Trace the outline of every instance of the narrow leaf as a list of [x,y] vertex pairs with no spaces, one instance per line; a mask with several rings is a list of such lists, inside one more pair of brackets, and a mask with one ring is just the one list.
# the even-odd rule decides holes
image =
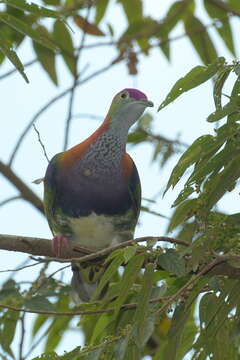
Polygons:
[[185,152],[181,157],[177,164],[174,168],[169,179],[166,189],[164,193],[168,190],[170,186],[174,187],[178,182],[188,167],[189,167],[196,162],[200,160],[203,156],[203,154],[206,155],[207,153],[212,151],[222,145],[217,142],[216,142],[214,137],[210,135],[205,135],[203,136],[202,136],[196,140],[194,142]]
[[142,4],[142,0],[131,0],[131,2],[128,0],[118,0],[118,2],[122,4],[124,11],[127,17],[129,23],[132,23],[142,18],[143,12]]
[[35,319],[33,324],[32,331],[32,337],[36,337],[35,336],[42,327],[48,320],[48,317],[43,315],[38,315]]
[[174,213],[171,218],[170,222],[168,226],[168,230],[166,231],[170,232],[175,228],[194,215],[197,208],[197,199],[188,199],[181,203],[176,209]]
[[74,47],[71,35],[65,24],[61,21],[57,20],[54,24],[53,33],[53,37],[55,41],[55,42],[59,47],[61,51],[61,53],[66,64],[73,75],[76,75],[76,60],[74,51]]
[[61,17],[60,16],[58,12],[51,10],[36,4],[32,3],[28,3],[27,1],[23,0],[3,0],[3,2],[12,7],[14,7],[24,11],[27,11],[33,14],[44,17],[57,18]]
[[240,158],[238,151],[235,156],[224,168],[220,173],[216,175],[207,182],[204,189],[204,195],[206,202],[207,209],[211,209],[226,192],[232,190],[235,183],[240,177],[240,170],[239,166]]
[[171,32],[172,29],[176,26],[179,21],[183,19],[185,14],[187,10],[190,11],[190,8],[193,12],[195,6],[192,2],[186,1],[175,1],[170,7],[165,18],[163,20],[162,25],[167,33]]
[[207,119],[208,122],[214,122],[220,120],[226,116],[233,114],[235,112],[236,112],[240,113],[240,99],[238,98],[234,98],[222,108],[218,110],[217,110],[208,116]]
[[0,50],[11,62],[23,77],[26,82],[29,83],[29,81],[24,71],[24,67],[17,55],[15,51],[12,50],[12,45],[7,40],[4,36],[3,37],[0,31]]
[[[140,348],[144,347],[151,334],[148,327],[148,331],[146,333],[146,324],[147,318],[151,315],[149,311],[149,302],[151,294],[154,281],[154,264],[150,263],[146,266],[143,278],[143,285],[138,297],[137,307],[135,313],[133,321],[134,325],[134,335],[136,344]],[[153,331],[154,327],[153,325],[152,329]]]
[[97,299],[101,292],[105,286],[111,279],[115,273],[118,269],[120,265],[124,262],[124,258],[120,255],[120,256],[114,258],[113,260],[107,268],[102,277],[101,278],[100,282],[92,298],[93,300]]
[[123,276],[121,282],[121,292],[118,297],[114,303],[114,307],[115,309],[114,314],[115,318],[118,314],[121,306],[124,302],[127,297],[131,287],[133,284],[141,268],[144,261],[145,255],[143,254],[139,254],[134,257],[130,260],[128,264],[125,268]]
[[106,12],[107,7],[109,2],[109,0],[103,0],[96,2],[95,6],[96,10],[95,17],[95,23],[98,25],[100,23]]
[[171,325],[170,329],[168,333],[168,343],[165,349],[164,354],[164,358],[173,360],[178,359],[177,354],[178,349],[182,343],[183,332],[190,313],[191,308],[190,307],[186,308],[186,305],[183,303],[179,303],[176,307],[172,318]]
[[232,32],[230,24],[228,17],[228,11],[224,9],[221,5],[222,4],[226,4],[219,0],[216,0],[212,2],[208,0],[204,0],[204,5],[207,12],[210,17],[218,22],[216,28],[220,36],[224,42],[229,51],[235,56],[235,52]]
[[[33,47],[37,56],[38,59],[43,68],[48,74],[56,86],[58,83],[56,70],[55,53],[51,50],[43,46],[36,42],[33,42]],[[50,37],[50,35],[47,30],[47,29],[42,26],[38,26],[36,31],[41,31],[41,32],[46,34],[46,36]]]
[[2,12],[0,12],[0,21],[2,21],[17,31],[26,35],[33,39],[35,41],[48,48],[52,50],[57,50],[57,48],[52,41],[45,36],[39,32],[35,30],[25,22],[9,14]]
[[24,304],[25,308],[30,309],[36,310],[40,310],[55,311],[56,310],[54,305],[46,298],[45,297],[36,295],[29,299],[25,300]]
[[[65,317],[60,317],[53,319],[51,328],[47,335],[47,337],[45,345],[45,351],[53,351],[57,346],[60,342],[64,334],[67,329],[72,318],[71,316],[63,316]],[[55,305],[58,311],[67,311],[68,309],[69,301],[69,297],[61,297]]]
[[99,336],[102,335],[105,329],[113,320],[113,316],[110,314],[102,314],[98,319],[95,326],[94,326],[90,342],[90,345],[93,345],[96,341]]
[[225,59],[221,57],[216,61],[210,65],[206,66],[198,66],[194,68],[188,73],[183,77],[179,79],[168,94],[166,98],[159,107],[158,111],[160,110],[180,96],[181,94],[190,90],[196,87],[205,82],[211,78],[216,74],[219,69],[223,67]]
[[209,64],[216,60],[217,56],[217,53],[214,45],[210,37],[206,28],[199,19],[198,20],[195,16],[191,15],[186,18],[184,22],[186,32],[194,47],[200,57],[202,61],[205,65]]
[[165,270],[180,277],[185,275],[186,274],[185,263],[184,259],[178,254],[176,250],[172,249],[167,249],[166,252],[158,256],[158,264]]
[[11,349],[10,346],[14,338],[16,331],[17,322],[20,314],[10,310],[7,310],[1,319],[2,325],[3,327],[1,333],[1,345],[4,350],[5,351],[12,356],[13,354]]
[[218,110],[222,108],[222,104],[221,100],[222,96],[222,90],[225,83],[232,69],[230,68],[232,67],[227,67],[223,69],[222,69],[218,75],[214,85],[213,95],[216,109]]
[[75,14],[73,17],[73,19],[76,25],[86,33],[91,35],[98,36],[105,36],[105,34],[94,24],[90,23],[83,17],[78,14]]

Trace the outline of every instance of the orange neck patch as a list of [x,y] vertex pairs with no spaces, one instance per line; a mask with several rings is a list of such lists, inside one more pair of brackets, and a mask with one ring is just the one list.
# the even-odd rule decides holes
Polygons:
[[107,116],[104,121],[98,129],[91,135],[85,140],[79,144],[76,145],[63,153],[62,162],[63,160],[63,165],[68,168],[70,167],[84,155],[88,149],[90,145],[96,141],[100,135],[106,131],[108,129],[109,119]]

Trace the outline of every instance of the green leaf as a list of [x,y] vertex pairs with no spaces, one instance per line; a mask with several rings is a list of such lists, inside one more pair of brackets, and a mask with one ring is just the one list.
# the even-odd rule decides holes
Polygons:
[[[62,317],[57,317],[53,319],[51,328],[49,332],[48,333],[46,342],[45,347],[45,351],[53,351],[57,346],[60,342],[64,334],[67,329],[69,324],[73,317],[69,316],[64,316]],[[59,298],[58,302],[56,305],[58,311],[64,311],[68,310],[69,299],[70,298],[67,297],[63,298]]]
[[92,300],[94,300],[98,298],[106,284],[110,281],[113,276],[118,269],[120,265],[124,262],[124,259],[122,255],[120,253],[120,256],[114,258],[112,262],[108,266],[102,277],[92,298]]
[[240,170],[239,165],[240,159],[239,152],[238,150],[233,159],[231,159],[221,172],[208,180],[205,185],[204,188],[203,198],[205,198],[207,209],[211,209],[226,192],[232,190],[235,183],[240,177]]
[[201,327],[205,327],[209,325],[208,324],[212,314],[214,313],[216,308],[217,298],[215,294],[211,293],[206,293],[201,299],[199,306],[199,318]]
[[12,44],[0,33],[0,50],[11,62],[23,77],[26,82],[29,83],[29,81],[24,71],[24,67],[17,55],[15,51],[12,50]]
[[76,74],[76,61],[73,42],[69,31],[65,24],[61,21],[57,20],[54,24],[53,33],[53,37],[55,41],[55,42],[59,47],[61,49],[61,53],[66,64],[73,75],[74,77]]
[[54,311],[56,310],[55,306],[46,298],[45,297],[36,295],[37,296],[34,296],[29,299],[25,300],[24,304],[25,308],[35,310],[39,310]]
[[[43,68],[48,74],[55,85],[59,85],[58,84],[56,69],[55,53],[51,50],[43,46],[36,42],[33,42],[33,47],[39,61]],[[47,29],[42,26],[37,26],[36,30],[46,34],[46,36],[50,37],[50,35],[47,30]]]
[[185,261],[184,260],[177,252],[176,250],[172,249],[166,249],[166,252],[158,256],[158,264],[165,270],[180,277],[186,275]]
[[13,279],[6,281],[2,286],[0,290],[0,300],[1,302],[8,301],[9,296],[10,297],[16,299],[21,296],[20,295],[19,288],[16,282]]
[[185,17],[187,12],[189,11],[193,12],[195,7],[195,4],[191,1],[177,1],[171,5],[168,11],[166,16],[163,20],[162,25],[167,33],[169,33],[177,24],[177,23]]
[[54,6],[58,6],[61,5],[61,0],[43,0],[44,3],[48,5]]
[[90,345],[93,345],[96,341],[99,336],[102,335],[105,329],[113,320],[113,318],[112,314],[104,314],[100,315],[97,321],[95,326],[94,326],[92,335],[90,341]]
[[48,317],[43,315],[37,315],[35,319],[33,324],[32,331],[32,337],[34,337],[44,324],[48,321]]
[[128,135],[128,143],[138,144],[139,143],[147,140],[148,136],[146,132],[141,130],[137,130],[129,134]]
[[[107,345],[107,344],[104,345],[99,348],[95,350],[94,349],[90,350],[89,348],[89,353],[84,355],[82,359],[85,360],[99,360],[100,358],[100,356],[104,350]],[[81,357],[81,353],[79,353],[80,358]]]
[[27,11],[35,15],[41,16],[42,17],[59,18],[60,16],[58,12],[51,10],[33,3],[28,3],[27,1],[23,0],[3,0],[3,2],[12,7],[25,11]]
[[178,349],[182,344],[183,331],[184,331],[187,321],[189,317],[191,308],[190,307],[186,307],[186,305],[182,302],[177,305],[174,312],[171,323],[171,326],[168,333],[168,342],[164,352],[164,359],[169,359],[173,360],[178,359],[177,355],[177,351]]
[[229,5],[234,9],[238,11],[240,11],[240,4],[238,0],[228,0]]
[[28,36],[43,46],[44,46],[52,50],[57,50],[57,48],[53,42],[42,34],[35,30],[25,22],[9,14],[2,12],[0,12],[0,21],[4,22],[5,23],[17,31],[18,31],[23,34]]
[[221,4],[226,5],[222,1],[216,0],[213,2],[206,0],[204,0],[204,5],[207,12],[210,17],[218,22],[216,29],[230,52],[235,56],[236,56],[234,46],[232,32],[230,24],[228,17],[228,11],[223,8],[222,8]]
[[[231,94],[231,98],[233,101],[236,97],[237,99],[239,98],[240,90],[240,78],[238,75],[237,79],[234,84]],[[238,120],[239,118],[239,114],[240,113],[236,112],[231,114],[228,116],[228,122],[234,122]]]
[[154,318],[151,324],[152,324],[151,329],[146,327],[147,319],[152,316],[149,310],[149,302],[151,294],[154,281],[154,264],[150,263],[146,265],[146,266],[143,278],[143,285],[138,297],[137,306],[134,317],[133,321],[134,325],[134,329],[133,332],[136,344],[140,349],[145,346],[147,341],[151,335],[154,328]]
[[214,84],[214,88],[213,93],[215,105],[216,109],[218,110],[222,108],[222,100],[221,102],[222,94],[222,90],[225,83],[232,69],[231,67],[227,67],[223,69],[222,69],[218,75],[216,80]]
[[171,218],[167,231],[170,232],[175,228],[181,224],[188,219],[195,215],[195,213],[198,207],[197,199],[188,199],[181,203],[176,209],[174,213]]
[[206,66],[198,66],[194,68],[188,73],[177,81],[171,90],[168,94],[166,98],[159,107],[158,111],[160,110],[172,102],[177,98],[183,93],[188,91],[196,87],[205,82],[211,78],[216,74],[218,70],[222,68],[225,62],[225,58],[219,57],[213,64]]
[[226,116],[230,115],[236,112],[240,113],[240,98],[234,98],[229,102],[222,108],[218,110],[217,110],[208,116],[207,119],[208,122],[214,122],[220,120]]
[[17,322],[19,318],[20,315],[21,314],[11,310],[7,310],[1,318],[2,328],[0,335],[1,341],[1,345],[4,350],[5,351],[12,356],[13,354],[11,349],[10,346],[14,338],[16,331]]
[[204,64],[207,65],[211,63],[216,60],[217,56],[217,53],[214,45],[207,31],[206,26],[203,25],[201,21],[194,16],[192,15],[193,16],[189,16],[184,20],[185,30],[194,47],[201,59]]
[[118,0],[118,1],[123,7],[125,13],[127,17],[129,23],[132,23],[142,18],[143,11],[142,6],[142,0],[131,0],[131,2],[128,0]]
[[136,245],[134,246],[129,246],[125,248],[124,249],[123,254],[125,264],[126,263],[135,255],[137,250],[137,246]]
[[222,167],[227,165],[229,163],[229,159],[231,158],[233,150],[233,147],[228,144],[228,146],[225,146],[224,149],[219,152],[213,157],[208,160],[205,164],[201,164],[201,166],[196,167],[196,168],[193,173],[190,177],[188,181],[189,183],[193,183],[194,182],[198,184],[199,184],[204,180],[207,175],[213,172],[216,173],[221,170]]
[[59,356],[54,352],[47,352],[49,353],[45,353],[39,356],[33,358],[32,360],[59,360]]
[[95,23],[98,25],[100,23],[106,12],[107,7],[109,2],[109,0],[103,0],[96,2],[95,6],[96,10],[95,17]]
[[114,349],[114,355],[116,359],[121,360],[125,360],[125,358],[129,341],[130,339],[130,333],[129,333],[124,336],[124,337],[117,341],[115,346]]
[[221,143],[216,142],[214,137],[210,135],[204,135],[195,140],[194,142],[185,152],[181,157],[177,164],[174,168],[169,179],[164,195],[171,185],[173,188],[178,182],[186,170],[190,166],[201,159],[205,155],[215,149],[221,146]]
[[118,298],[114,301],[113,305],[115,309],[114,312],[114,316],[115,318],[118,314],[121,306],[123,304],[129,293],[129,291],[135,280],[141,268],[144,261],[145,255],[143,254],[139,254],[132,258],[129,262],[125,268],[123,276],[121,282],[121,291]]

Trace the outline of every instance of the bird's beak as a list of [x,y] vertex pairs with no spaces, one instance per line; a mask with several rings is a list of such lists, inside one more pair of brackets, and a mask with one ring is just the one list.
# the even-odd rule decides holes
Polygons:
[[145,105],[147,107],[153,107],[154,106],[153,102],[146,99],[142,99],[138,101],[139,103]]

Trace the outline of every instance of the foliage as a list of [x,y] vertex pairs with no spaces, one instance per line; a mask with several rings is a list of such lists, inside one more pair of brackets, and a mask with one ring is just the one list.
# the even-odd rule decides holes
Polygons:
[[[111,65],[124,60],[130,75],[136,75],[139,53],[148,56],[151,47],[158,47],[170,61],[171,47],[170,34],[179,23],[183,24],[186,34],[204,65],[195,67],[176,82],[160,106],[160,111],[185,93],[209,80],[213,82],[213,97],[215,108],[206,120],[214,125],[214,135],[207,134],[198,138],[188,147],[179,140],[169,140],[154,132],[153,119],[149,114],[145,115],[130,134],[128,140],[132,146],[150,142],[153,146],[153,160],[163,167],[168,159],[178,152],[183,152],[168,181],[166,191],[184,181],[184,185],[173,205],[174,211],[169,221],[168,232],[175,230],[175,238],[182,241],[171,248],[166,247],[166,243],[156,246],[150,241],[144,246],[134,245],[114,251],[104,260],[108,266],[91,303],[74,306],[69,296],[71,287],[47,274],[48,265],[43,264],[37,280],[27,286],[18,285],[13,278],[5,282],[0,290],[0,356],[4,359],[16,359],[12,346],[18,324],[24,325],[29,310],[35,313],[32,328],[32,345],[22,359],[29,358],[40,340],[44,340],[44,353],[34,359],[100,359],[142,359],[147,354],[153,359],[183,359],[186,354],[192,359],[239,359],[240,297],[238,290],[239,278],[239,255],[240,214],[224,213],[217,208],[222,198],[235,189],[240,175],[240,136],[239,63],[234,60],[230,65],[218,53],[209,31],[209,27],[214,27],[228,50],[235,56],[235,47],[230,16],[240,16],[240,8],[238,0],[204,0],[204,6],[211,23],[204,26],[203,20],[196,17],[194,0],[175,1],[162,20],[145,17],[141,0],[134,0],[134,6],[127,0],[118,0],[126,19],[126,28],[122,34],[115,35],[114,21],[103,28],[105,14],[113,1],[55,0],[44,0],[41,7],[23,0],[3,0],[3,9],[0,14],[0,63],[7,57],[27,81],[26,71],[17,54],[18,48],[27,37],[31,39],[36,58],[55,86],[59,83],[56,57],[61,56],[74,80],[73,88],[77,86],[79,52],[85,44],[75,45],[72,26],[85,34],[107,39],[117,51],[117,55]],[[77,347],[70,352],[60,355],[54,351],[65,335],[73,328],[83,332],[86,344],[84,348]],[[223,89],[230,78],[234,78],[234,83],[227,102],[223,101]],[[99,301],[99,294],[108,283],[108,291]],[[144,206],[144,210],[151,213],[151,201],[146,200],[149,206]],[[91,6],[94,10],[94,18],[87,16]]]

